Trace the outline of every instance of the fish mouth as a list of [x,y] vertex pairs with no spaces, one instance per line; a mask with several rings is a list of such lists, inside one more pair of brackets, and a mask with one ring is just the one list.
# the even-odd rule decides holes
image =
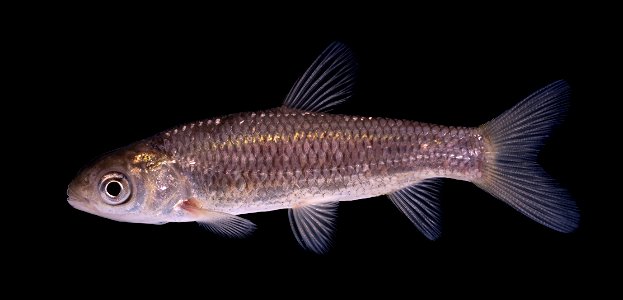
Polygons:
[[83,211],[88,212],[90,208],[89,202],[72,189],[69,187],[67,191],[68,198],[67,199],[68,203],[73,207],[79,210]]

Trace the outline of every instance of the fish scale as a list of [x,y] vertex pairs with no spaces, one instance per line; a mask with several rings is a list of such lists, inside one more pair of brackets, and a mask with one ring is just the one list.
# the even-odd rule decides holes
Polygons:
[[257,112],[241,113],[185,124],[140,141],[104,156],[80,173],[68,186],[68,202],[75,208],[113,220],[138,223],[197,222],[214,233],[231,237],[247,236],[256,226],[239,215],[287,208],[293,234],[301,246],[316,253],[325,253],[331,243],[338,202],[386,195],[403,214],[429,239],[437,239],[441,232],[440,177],[471,182],[535,221],[560,232],[571,232],[578,227],[579,214],[572,198],[537,165],[536,158],[540,147],[567,110],[569,88],[565,81],[557,81],[536,92],[496,118],[476,128],[446,126],[394,119],[329,114],[325,111],[351,97],[356,66],[352,53],[343,44],[333,43],[319,56],[293,86],[281,107]]
[[[287,197],[280,207],[270,207],[276,209],[289,207],[298,201],[310,201],[337,200],[332,196],[322,196],[340,194],[339,201],[355,200],[365,196],[384,194],[388,191],[401,189],[425,178],[435,176],[471,180],[481,176],[484,163],[484,140],[476,128],[451,127],[401,120],[312,113],[283,108],[260,112],[244,113],[183,125],[156,136],[150,143],[157,150],[167,154],[179,164],[184,175],[200,189],[194,196],[198,199],[210,199],[204,206],[235,213],[244,202],[257,203],[268,202]],[[297,199],[291,195],[298,195],[308,199]],[[377,191],[380,183],[384,186],[383,191]]]

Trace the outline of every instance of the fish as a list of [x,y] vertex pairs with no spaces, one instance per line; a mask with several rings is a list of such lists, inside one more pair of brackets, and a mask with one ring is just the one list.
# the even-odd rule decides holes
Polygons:
[[561,123],[569,105],[570,87],[564,80],[558,80],[535,92],[496,118],[478,127],[447,126],[397,119],[330,114],[329,110],[351,97],[358,65],[351,50],[341,42],[332,42],[295,83],[279,107],[260,111],[236,113],[180,125],[104,155],[80,171],[67,188],[67,202],[76,209],[115,221],[152,224],[175,222],[196,222],[215,234],[235,238],[249,236],[257,226],[240,215],[287,209],[291,229],[297,241],[304,249],[320,254],[328,252],[333,241],[338,203],[384,195],[430,240],[436,240],[441,234],[440,190],[444,179],[468,181],[535,221],[558,232],[569,233],[579,227],[580,214],[572,196],[537,164],[539,150],[556,125]]

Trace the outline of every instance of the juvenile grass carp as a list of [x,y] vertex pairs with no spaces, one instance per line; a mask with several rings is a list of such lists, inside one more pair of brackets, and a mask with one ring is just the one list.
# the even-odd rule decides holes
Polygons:
[[403,120],[328,114],[326,110],[350,97],[356,65],[349,49],[340,43],[332,43],[314,62],[292,88],[281,107],[262,111],[241,113],[185,124],[140,141],[104,156],[78,174],[68,187],[68,201],[74,208],[113,220],[138,223],[197,222],[217,234],[238,237],[250,234],[256,225],[238,215],[288,208],[291,228],[302,247],[318,253],[326,252],[331,241],[338,202],[386,195],[428,239],[436,239],[440,234],[440,205],[438,197],[441,177],[470,181],[535,221],[560,232],[571,232],[578,227],[579,214],[575,204],[566,191],[557,185],[536,162],[539,148],[567,110],[569,89],[565,81],[557,81],[531,95],[492,121],[475,128],[444,126]]

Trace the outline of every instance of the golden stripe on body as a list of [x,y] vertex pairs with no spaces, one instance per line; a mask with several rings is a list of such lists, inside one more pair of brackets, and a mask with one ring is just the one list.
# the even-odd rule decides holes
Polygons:
[[[370,140],[368,141],[381,140],[390,142],[393,141],[400,141],[401,137],[398,135],[384,135],[379,138],[377,135],[363,133],[361,135],[358,133],[354,135],[348,134],[343,134],[343,132],[325,131],[321,132],[309,131],[311,132],[300,131],[293,134],[282,135],[278,134],[272,134],[254,135],[252,136],[246,135],[240,138],[233,140],[228,138],[226,141],[220,142],[211,142],[209,147],[213,149],[224,149],[227,145],[237,146],[243,144],[252,144],[268,142],[275,142],[273,143],[286,142],[290,140],[295,142],[302,141],[306,139],[311,141],[324,139],[343,140]],[[435,139],[435,143],[439,144],[442,142]]]

